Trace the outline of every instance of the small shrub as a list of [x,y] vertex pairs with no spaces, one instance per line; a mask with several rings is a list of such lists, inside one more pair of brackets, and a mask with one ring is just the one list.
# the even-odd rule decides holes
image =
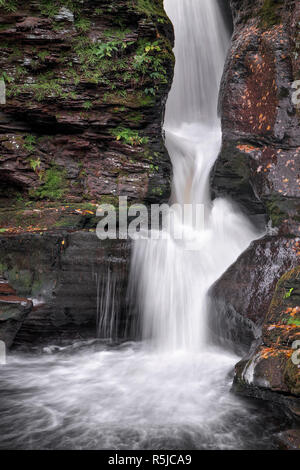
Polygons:
[[79,18],[75,23],[75,27],[81,32],[86,32],[90,29],[91,25],[91,21],[85,18]]
[[58,200],[62,198],[66,191],[65,172],[58,168],[54,167],[45,172],[43,178],[43,183],[41,187],[36,190],[34,195],[39,198],[42,199]]
[[284,299],[289,299],[291,296],[294,290],[294,288],[292,288],[287,292],[286,293],[285,292]]
[[91,101],[87,101],[83,103],[83,107],[85,110],[89,110],[93,107],[93,103]]
[[2,8],[6,11],[10,13],[13,13],[17,11],[17,2],[14,0],[0,0],[0,9]]
[[30,165],[34,172],[36,172],[36,170],[39,170],[41,165],[41,161],[40,158],[36,158],[38,159],[30,159]]
[[35,136],[31,135],[27,135],[24,140],[24,142],[23,147],[29,152],[30,152],[34,151],[36,143],[36,139]]

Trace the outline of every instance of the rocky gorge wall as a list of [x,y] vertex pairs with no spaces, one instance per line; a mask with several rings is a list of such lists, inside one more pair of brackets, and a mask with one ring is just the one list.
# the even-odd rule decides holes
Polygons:
[[108,287],[108,272],[113,280],[114,312],[117,319],[113,328],[114,338],[125,330],[126,288],[130,255],[130,243],[120,241],[100,242],[94,233],[97,222],[96,209],[98,204],[111,204],[118,208],[118,196],[128,196],[128,203],[159,203],[168,200],[170,192],[171,164],[163,142],[162,127],[166,99],[172,82],[174,62],[173,49],[173,28],[163,9],[163,0],[50,0],[30,1],[0,0],[0,76],[2,91],[5,85],[5,102],[0,103],[0,275],[4,278],[0,292],[0,336],[9,345],[30,342],[53,335],[71,334],[75,337],[96,333],[97,299]]
[[212,174],[212,192],[214,197],[230,195],[258,225],[268,224],[268,232],[263,238],[253,243],[248,249],[214,286],[211,292],[212,312],[211,327],[215,334],[220,335],[224,344],[241,353],[247,354],[246,359],[236,369],[235,388],[240,393],[281,402],[286,401],[295,414],[300,413],[299,396],[300,371],[297,364],[292,362],[294,342],[300,338],[299,270],[300,240],[299,210],[300,184],[300,155],[299,108],[293,100],[293,83],[299,79],[300,67],[299,45],[300,35],[300,5],[298,1],[284,0],[241,1],[231,0],[234,23],[234,31],[223,77],[220,95],[220,111],[222,119],[223,139],[221,152]]
[[0,338],[6,342],[7,347],[16,346],[35,346],[55,340],[56,343],[67,339],[82,339],[95,337],[100,321],[100,314],[109,316],[109,327],[99,329],[99,337],[115,340],[126,337],[130,339],[135,320],[133,314],[126,301],[126,294],[130,255],[130,244],[126,241],[105,240],[101,242],[94,233],[83,231],[68,232],[64,231],[40,234],[24,233],[0,238],[0,247],[1,269],[9,283],[0,281],[0,305],[1,311]]

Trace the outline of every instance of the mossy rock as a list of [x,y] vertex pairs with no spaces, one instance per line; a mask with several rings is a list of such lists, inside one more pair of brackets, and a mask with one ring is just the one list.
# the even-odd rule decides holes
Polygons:
[[278,348],[278,352],[282,347],[288,353],[291,347],[291,354],[284,355],[285,359],[282,365],[283,373],[283,379],[291,394],[300,396],[300,370],[297,364],[294,364],[292,359],[295,352],[292,348],[297,340],[300,340],[300,277],[300,266],[298,266],[283,275],[278,282],[275,293],[273,297],[267,317],[264,329],[264,341],[270,347]]
[[164,9],[163,0],[135,0],[135,9],[139,12],[145,14],[149,16],[153,15],[167,18],[167,16]]
[[264,0],[261,10],[259,12],[259,16],[261,19],[261,25],[264,27],[270,28],[281,22],[280,10],[280,6],[284,5],[284,0]]
[[279,228],[286,219],[289,219],[300,222],[299,215],[299,208],[300,206],[299,199],[294,198],[290,198],[276,194],[272,195],[263,198],[264,203],[266,207],[267,211],[269,217],[272,222],[273,227],[277,227]]
[[291,359],[289,359],[286,364],[286,366],[284,372],[284,380],[289,389],[293,395],[300,396],[300,370],[298,365],[294,364],[293,363]]

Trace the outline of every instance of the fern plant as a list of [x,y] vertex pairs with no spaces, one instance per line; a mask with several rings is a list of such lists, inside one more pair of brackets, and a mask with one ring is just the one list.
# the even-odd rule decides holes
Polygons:
[[79,18],[75,23],[75,27],[81,32],[86,32],[90,29],[91,25],[91,21],[86,18]]
[[40,169],[41,163],[41,162],[40,158],[36,158],[38,159],[30,159],[30,165],[34,172],[35,172]]
[[34,151],[36,142],[36,140],[35,136],[31,135],[27,135],[24,140],[24,144],[23,145],[25,149],[29,152],[30,152]]

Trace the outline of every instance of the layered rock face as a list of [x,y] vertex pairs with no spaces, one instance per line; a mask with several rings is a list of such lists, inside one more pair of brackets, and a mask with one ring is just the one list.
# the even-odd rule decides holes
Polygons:
[[290,1],[268,1],[260,2],[232,2],[235,24],[232,45],[225,67],[220,98],[224,139],[221,155],[215,167],[213,178],[213,190],[215,195],[229,194],[241,203],[247,213],[255,216],[266,213],[281,233],[299,235],[299,222],[297,218],[299,207],[299,154],[300,150],[299,111],[293,101],[293,84],[299,77],[299,28],[300,8],[298,2]]
[[[231,196],[256,223],[268,222],[268,235],[254,243],[216,284],[211,293],[213,306],[212,327],[222,334],[224,342],[243,352],[251,350],[246,363],[237,367],[236,378],[239,392],[261,397],[261,391],[270,392],[268,397],[290,395],[299,396],[298,382],[300,371],[292,362],[293,341],[300,337],[299,299],[297,295],[298,276],[293,269],[299,266],[300,247],[299,204],[300,190],[299,186],[300,155],[299,108],[294,87],[299,77],[300,2],[288,0],[240,1],[231,0],[234,19],[234,32],[221,87],[220,103],[223,131],[223,146],[212,175],[212,190],[214,196]],[[290,306],[284,296],[288,294],[287,289],[291,289]]]
[[[129,203],[158,203],[168,200],[170,192],[171,164],[163,142],[162,131],[165,104],[172,81],[174,64],[173,47],[173,28],[163,9],[163,0],[52,0],[28,1],[9,0],[0,2],[0,103],[0,274],[12,284],[18,295],[34,298],[34,305],[18,334],[17,343],[30,342],[43,336],[72,334],[76,337],[95,333],[97,308],[116,316],[109,333],[105,324],[99,324],[101,336],[110,335],[117,337],[129,329],[125,324],[126,292],[131,245],[121,241],[100,242],[95,234],[97,204],[109,203],[118,208],[118,196],[127,196]],[[97,297],[106,296],[108,288],[115,306],[97,304]],[[12,345],[12,334],[8,346]]]
[[[300,416],[300,403],[299,399],[300,391],[300,375],[299,371],[300,359],[300,323],[299,319],[300,311],[300,266],[287,272],[278,283],[272,301],[265,318],[262,330],[262,341],[249,360],[241,361],[236,368],[235,389],[244,391],[245,386],[250,395],[259,396],[279,402],[286,402],[296,415]],[[279,392],[283,395],[272,396],[268,391]]]
[[5,341],[5,346],[9,348],[12,344],[16,335],[21,327],[24,320],[32,309],[32,302],[26,298],[22,298],[17,295],[15,289],[4,279],[0,277],[0,335],[1,341]]
[[[94,337],[99,327],[99,337],[117,339],[125,336],[130,338],[133,321],[127,307],[126,294],[130,254],[130,244],[126,241],[109,240],[100,242],[96,234],[82,231],[72,232],[61,231],[42,235],[29,233],[0,238],[0,248],[1,270],[10,281],[19,296],[31,298],[32,309],[24,309],[24,314],[7,347],[11,346],[14,338],[14,345],[31,345],[54,340],[57,341],[61,339]],[[1,309],[1,295],[0,298],[0,322],[6,320]],[[4,339],[0,328],[0,339]],[[103,318],[107,318],[107,323],[103,322]]]
[[[8,0],[0,5],[0,44],[1,50],[0,67],[2,83],[6,89],[6,104],[0,105],[0,179],[1,183],[0,202],[1,209],[0,220],[2,228],[26,230],[35,228],[72,227],[78,222],[68,216],[76,215],[75,210],[94,210],[90,203],[110,203],[117,205],[117,196],[127,196],[131,202],[153,202],[167,200],[169,196],[171,164],[163,143],[161,130],[165,103],[172,80],[174,58],[172,53],[173,29],[163,9],[163,0],[82,1],[76,0],[22,1]],[[59,207],[57,211],[51,210],[55,201]]]

